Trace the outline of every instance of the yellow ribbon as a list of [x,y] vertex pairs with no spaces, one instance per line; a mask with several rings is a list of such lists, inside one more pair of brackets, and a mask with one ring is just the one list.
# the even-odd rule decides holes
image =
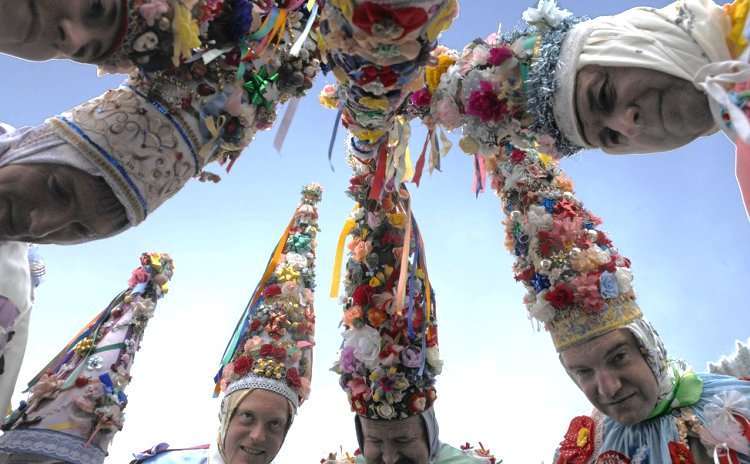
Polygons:
[[337,298],[339,294],[340,282],[344,248],[347,236],[348,236],[355,226],[355,220],[350,216],[345,222],[338,239],[337,249],[333,268],[333,272],[330,291],[330,298]]
[[408,203],[406,212],[407,216],[407,220],[402,249],[399,278],[395,303],[394,307],[397,315],[401,316],[403,313],[403,302],[405,295],[405,289],[408,279],[408,268],[410,251],[410,247],[412,228],[412,217],[410,209],[410,203]]
[[[292,226],[295,217],[293,216],[281,237],[267,266],[261,279],[261,282],[267,282],[271,275],[274,273],[275,269],[279,262],[289,235],[291,226]],[[255,301],[263,290],[264,290],[265,286],[261,284],[257,288],[255,293],[251,301]]]

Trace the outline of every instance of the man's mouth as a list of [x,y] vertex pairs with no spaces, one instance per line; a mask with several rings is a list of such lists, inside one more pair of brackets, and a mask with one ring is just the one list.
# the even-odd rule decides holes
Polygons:
[[621,405],[636,395],[636,393],[635,392],[628,395],[614,401],[605,404],[609,407],[616,407]]
[[250,447],[242,446],[241,444],[240,448],[243,452],[249,455],[254,456],[259,456],[265,454],[265,450],[258,448],[254,447]]

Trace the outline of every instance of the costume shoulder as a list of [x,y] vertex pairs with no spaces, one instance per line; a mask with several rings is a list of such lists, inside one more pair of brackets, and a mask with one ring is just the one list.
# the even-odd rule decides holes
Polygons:
[[702,425],[701,434],[701,440],[706,444],[717,448],[721,453],[722,449],[727,453],[738,453],[741,462],[750,462],[750,381],[742,380],[732,376],[709,374],[698,374],[703,382],[703,390],[700,401],[692,408]]
[[209,449],[208,445],[203,445],[187,449],[169,449],[166,444],[160,444],[145,452],[136,454],[136,459],[129,464],[208,464]]

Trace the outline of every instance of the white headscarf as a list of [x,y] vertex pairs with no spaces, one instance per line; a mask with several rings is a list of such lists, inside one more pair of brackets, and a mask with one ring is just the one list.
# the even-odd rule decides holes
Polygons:
[[[429,464],[435,464],[442,445],[439,439],[439,428],[434,409],[434,407],[431,407],[420,414],[425,427],[429,456]],[[359,415],[355,415],[355,428],[359,449],[363,452],[365,442],[361,419]]]
[[661,9],[646,7],[633,8],[617,15],[599,17],[576,25],[565,40],[560,60],[564,69],[558,70],[559,85],[555,100],[555,118],[565,136],[573,142],[583,146],[587,145],[576,123],[575,98],[575,86],[577,71],[587,65],[645,68],[666,73],[691,82],[704,91],[713,84],[726,81],[727,75],[736,74],[737,61],[733,61],[726,43],[726,38],[731,25],[722,8],[711,0],[679,0]]

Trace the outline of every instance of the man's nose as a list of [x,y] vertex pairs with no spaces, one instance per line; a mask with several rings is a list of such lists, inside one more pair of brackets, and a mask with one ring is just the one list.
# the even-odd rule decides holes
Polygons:
[[619,377],[610,373],[610,372],[605,371],[597,374],[597,387],[599,395],[603,400],[608,401],[616,398],[617,394],[622,386]]
[[632,106],[627,107],[615,112],[608,117],[606,123],[609,128],[618,132],[629,138],[637,137],[641,129],[641,117],[639,108]]
[[398,450],[394,446],[385,445],[383,451],[382,456],[383,464],[396,464],[400,458]]
[[68,18],[64,18],[58,21],[57,40],[56,40],[58,49],[68,57],[72,57],[88,43],[92,37],[92,33],[88,28],[76,21]]
[[265,428],[262,424],[256,424],[250,431],[249,435],[252,440],[256,443],[262,443],[265,439],[266,435]]

